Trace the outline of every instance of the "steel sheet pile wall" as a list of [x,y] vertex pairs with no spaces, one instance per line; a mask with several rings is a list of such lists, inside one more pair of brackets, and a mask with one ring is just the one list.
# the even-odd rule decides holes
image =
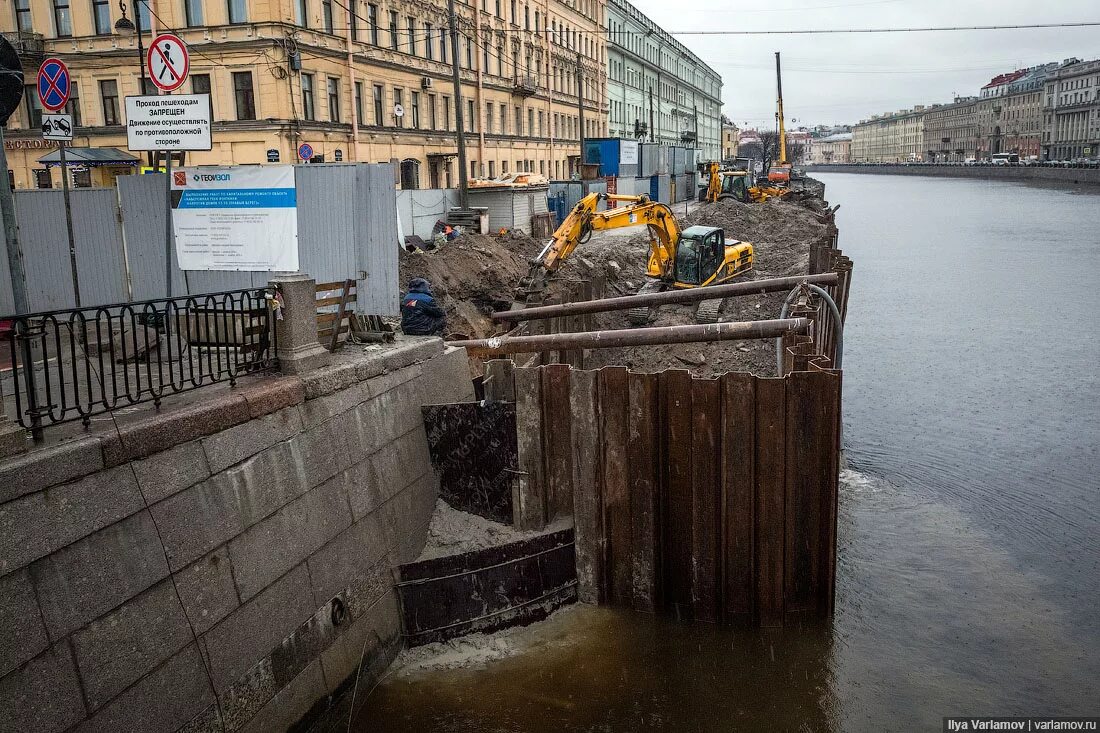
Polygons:
[[750,621],[767,626],[831,616],[834,605],[841,373],[832,371],[795,372],[782,379],[758,378],[746,373],[729,373],[717,379],[697,379],[685,370],[641,375],[616,366],[587,372],[554,365],[515,370],[521,502],[528,527],[569,512],[574,512],[579,596],[582,601],[620,606],[712,622]]

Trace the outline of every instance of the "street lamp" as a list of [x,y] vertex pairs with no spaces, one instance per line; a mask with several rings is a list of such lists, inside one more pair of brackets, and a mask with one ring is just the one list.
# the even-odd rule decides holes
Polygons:
[[127,37],[136,32],[137,36],[137,47],[139,56],[140,78],[141,87],[139,93],[143,95],[147,93],[146,86],[145,55],[142,32],[139,0],[132,0],[134,22],[126,16],[126,0],[118,0],[122,16],[114,24],[114,31],[120,36]]

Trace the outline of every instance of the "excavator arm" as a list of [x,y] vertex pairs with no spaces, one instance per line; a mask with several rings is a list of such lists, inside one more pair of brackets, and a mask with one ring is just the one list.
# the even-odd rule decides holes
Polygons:
[[[676,245],[680,236],[680,228],[673,212],[667,205],[649,200],[647,196],[635,196],[593,193],[581,199],[554,233],[550,241],[531,263],[530,271],[521,284],[522,294],[529,296],[543,291],[548,276],[557,271],[578,245],[587,241],[593,231],[613,229],[644,224],[650,231],[650,251],[647,270],[650,277],[665,277],[675,257]],[[600,200],[621,202],[629,205],[600,212],[596,210]]]

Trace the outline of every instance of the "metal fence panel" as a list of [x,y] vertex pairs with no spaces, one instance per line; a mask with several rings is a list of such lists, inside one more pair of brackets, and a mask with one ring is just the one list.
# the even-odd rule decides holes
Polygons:
[[322,165],[297,165],[295,173],[298,208],[297,220],[298,224],[299,269],[311,275],[319,282],[334,282],[356,277],[359,268],[356,253],[358,236],[354,222],[356,211],[365,206],[373,208],[374,204],[357,195],[357,176],[355,164],[326,164]]
[[[31,190],[15,192],[15,204],[27,283],[28,305],[31,312],[75,307],[62,190]],[[82,306],[99,305],[128,300],[116,196],[114,189],[77,189],[70,192]],[[5,291],[10,295],[10,277],[5,282]]]
[[400,243],[396,241],[397,223],[397,207],[392,165],[387,164],[359,165],[357,172],[359,203],[356,217],[352,222],[360,233],[358,262],[359,266],[359,280],[357,286],[356,310],[365,313],[383,315],[395,315],[399,313],[398,250]]
[[405,235],[416,235],[426,239],[431,236],[433,228],[437,221],[446,219],[447,212],[450,207],[458,206],[459,198],[457,189],[424,189],[420,190],[402,190],[397,192],[397,204],[402,226],[402,230]]

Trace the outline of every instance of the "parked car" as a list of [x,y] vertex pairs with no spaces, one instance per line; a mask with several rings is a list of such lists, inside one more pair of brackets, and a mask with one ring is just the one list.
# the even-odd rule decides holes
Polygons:
[[968,166],[972,166],[977,164],[977,163],[976,159],[972,157],[969,157],[965,159],[963,164]]

